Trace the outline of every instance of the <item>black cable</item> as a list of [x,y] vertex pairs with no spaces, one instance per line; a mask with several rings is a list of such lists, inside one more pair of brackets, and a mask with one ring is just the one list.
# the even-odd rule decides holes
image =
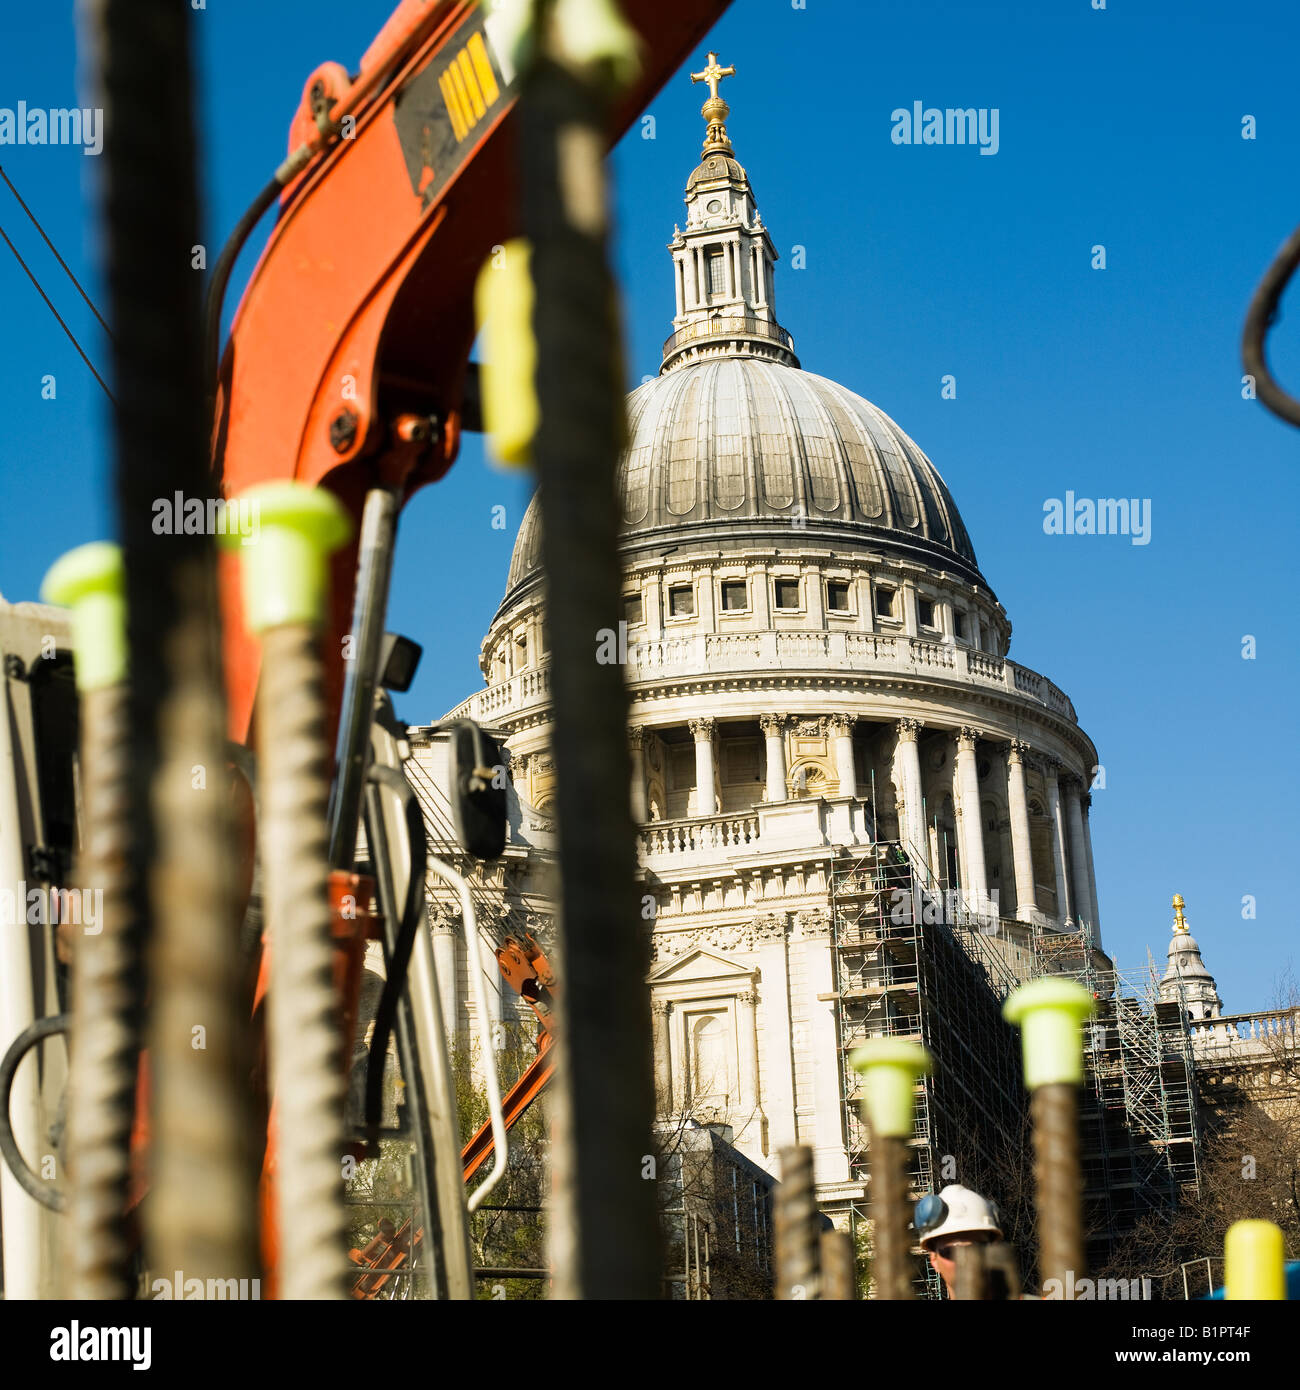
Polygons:
[[284,186],[278,174],[266,184],[246,210],[227,239],[213,268],[205,299],[204,317],[204,379],[208,392],[215,398],[220,352],[220,335],[222,308],[225,294],[235,264],[248,238],[269,207],[275,202]]
[[17,1145],[10,1119],[10,1101],[13,1082],[19,1065],[29,1050],[45,1038],[70,1031],[72,1015],[64,1013],[36,1021],[23,1030],[15,1039],[0,1062],[0,1153],[19,1184],[29,1196],[49,1210],[62,1213],[66,1208],[67,1200],[65,1195],[37,1177],[27,1164]]
[[[426,1269],[434,1281],[436,1299],[448,1296],[447,1240],[456,1238],[444,1230],[442,1208],[438,1199],[438,1172],[424,1076],[408,992],[399,990],[395,1010],[395,1028],[407,1113],[417,1153],[416,1187],[424,1217],[425,1242],[422,1247],[431,1260]],[[364,821],[369,857],[385,922],[385,953],[390,962],[395,951],[397,934],[391,867],[380,802],[379,783],[397,786],[391,779],[403,780],[395,769],[384,769],[385,773],[368,780],[364,798]],[[412,883],[423,885],[426,875],[425,858],[420,858],[418,871],[412,845]],[[454,1183],[461,1184],[458,1145],[448,1158],[454,1166]],[[371,1155],[377,1154],[377,1129],[367,1136]],[[378,1018],[372,1041],[378,1034]],[[386,1040],[381,1058],[388,1049]]]
[[[407,779],[397,769],[377,764],[368,769],[368,781],[395,792],[401,801],[409,835],[410,867],[406,896],[398,929],[390,941],[386,977],[376,1012],[368,1061],[365,1100],[365,1121],[368,1143],[374,1150],[382,1117],[382,1091],[387,1050],[399,1002],[404,993],[410,959],[423,914],[427,858],[427,838],[420,805]],[[381,903],[390,922],[396,905],[391,900],[391,856],[384,864],[371,846]],[[378,821],[378,808],[370,819]]]
[[5,171],[0,166],[0,177],[5,183],[36,229],[101,326],[111,339],[113,335],[108,325],[70,268],[61,256],[39,221],[21,196]]
[[1265,359],[1265,338],[1277,319],[1277,308],[1281,295],[1300,263],[1300,226],[1285,242],[1259,284],[1249,306],[1243,330],[1242,357],[1246,372],[1254,378],[1257,399],[1280,418],[1300,428],[1300,400],[1287,393],[1273,377]]
[[115,398],[72,332],[61,316],[33,273],[1,226],[0,235],[18,262],[92,374],[110,400],[116,404]]

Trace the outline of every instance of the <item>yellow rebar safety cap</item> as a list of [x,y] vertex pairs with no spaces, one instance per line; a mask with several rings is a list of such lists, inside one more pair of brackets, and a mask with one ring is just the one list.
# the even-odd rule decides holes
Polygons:
[[44,602],[70,608],[75,659],[76,685],[83,692],[109,687],[125,680],[127,669],[126,608],[124,588],[124,566],[121,547],[111,542],[92,542],[66,553],[49,569],[40,590]]
[[1276,1224],[1265,1220],[1240,1220],[1229,1227],[1225,1237],[1225,1301],[1259,1300],[1282,1301],[1286,1299],[1285,1248],[1283,1232]]
[[217,538],[228,549],[238,549],[242,562],[242,588],[246,625],[254,634],[285,625],[320,625],[326,610],[329,556],[350,538],[353,528],[351,518],[336,497],[326,489],[290,482],[261,484],[245,491],[236,501],[251,512],[254,522],[251,537],[228,531]]
[[492,456],[501,463],[514,467],[528,465],[541,414],[536,390],[537,346],[532,323],[535,295],[530,268],[530,245],[525,239],[514,239],[494,251],[479,273],[475,290],[475,309],[479,331],[483,338],[483,358],[479,365],[483,421]]
[[1031,1090],[1047,1084],[1079,1084],[1083,1079],[1083,1048],[1079,1024],[1096,1011],[1096,1001],[1084,986],[1068,979],[1044,977],[1030,982],[1013,991],[1004,1003],[1003,1014],[1006,1020],[1021,1027],[1023,1060],[1026,1087]]
[[873,1134],[891,1137],[911,1137],[913,1130],[914,1089],[917,1078],[932,1071],[932,1060],[925,1047],[899,1039],[877,1038],[869,1041],[854,1050],[849,1058],[850,1065],[864,1076],[863,1108]]

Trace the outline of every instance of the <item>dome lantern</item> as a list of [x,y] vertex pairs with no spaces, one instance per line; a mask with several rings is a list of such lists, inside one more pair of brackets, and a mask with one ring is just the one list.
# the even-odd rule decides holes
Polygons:
[[701,161],[689,177],[685,197],[687,216],[685,228],[676,227],[669,247],[674,263],[676,306],[672,334],[664,346],[661,374],[722,351],[760,357],[798,368],[791,336],[777,323],[774,306],[774,265],[778,255],[757,208],[746,170],[737,162],[725,123],[731,109],[718,93],[720,80],[735,73],[734,66],[722,67],[712,51],[703,71],[691,74],[692,82],[707,82],[711,93],[700,110],[708,126]]

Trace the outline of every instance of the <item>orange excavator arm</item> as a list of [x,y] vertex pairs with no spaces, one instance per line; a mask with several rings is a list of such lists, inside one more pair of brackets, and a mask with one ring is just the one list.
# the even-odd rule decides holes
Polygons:
[[[396,487],[403,498],[444,474],[456,456],[461,430],[477,409],[466,388],[474,330],[472,299],[476,275],[493,249],[520,230],[514,132],[516,77],[499,25],[483,5],[461,0],[403,0],[367,51],[355,79],[338,63],[326,63],[309,76],[292,124],[277,221],[243,295],[221,363],[214,429],[214,459],[227,498],[261,482],[290,479],[331,488],[357,518],[368,487]],[[724,10],[728,0],[623,0],[622,10],[642,38],[642,75],[613,108],[608,136],[611,146]],[[242,743],[248,737],[259,670],[258,647],[245,633],[235,555],[222,558],[222,603],[231,736]],[[340,641],[348,630],[357,558],[355,544],[334,557],[333,615],[326,643],[329,710],[336,720],[343,677]]]

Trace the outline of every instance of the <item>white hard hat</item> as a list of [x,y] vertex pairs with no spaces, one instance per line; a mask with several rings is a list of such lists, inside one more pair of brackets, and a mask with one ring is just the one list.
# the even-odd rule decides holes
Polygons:
[[1002,1217],[996,1203],[961,1185],[949,1183],[937,1194],[931,1193],[921,1198],[916,1204],[913,1223],[924,1249],[945,1237],[987,1232],[997,1239],[1003,1239]]

